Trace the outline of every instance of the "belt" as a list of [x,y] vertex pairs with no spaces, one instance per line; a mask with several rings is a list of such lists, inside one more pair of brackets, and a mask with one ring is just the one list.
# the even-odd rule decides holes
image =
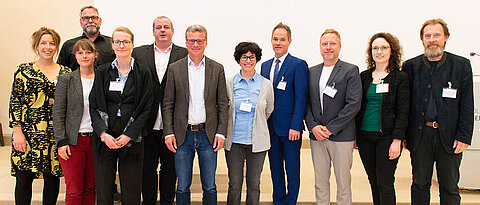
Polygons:
[[435,129],[438,128],[438,122],[435,121],[433,122],[426,121],[425,124],[426,126],[431,127]]
[[187,129],[191,131],[201,131],[205,129],[205,123],[200,123],[202,124],[198,124],[192,125],[193,124],[188,124]]
[[91,136],[89,137],[93,136],[93,132],[79,132],[78,135],[83,136]]

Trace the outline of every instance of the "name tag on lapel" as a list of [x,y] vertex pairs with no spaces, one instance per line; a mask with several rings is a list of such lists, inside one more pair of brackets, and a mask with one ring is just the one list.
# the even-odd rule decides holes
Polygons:
[[450,82],[448,82],[448,87],[444,88],[446,87],[443,88],[442,97],[447,98],[451,98],[455,99],[456,98],[457,90],[457,89],[452,88],[452,83]]
[[458,89],[447,88],[443,88],[442,97],[447,98],[451,98],[455,99],[456,98],[457,90]]
[[323,93],[328,96],[332,98],[334,98],[337,92],[337,89],[333,88],[335,87],[330,86],[326,86],[326,87]]
[[120,91],[120,93],[123,89],[123,84],[121,82],[115,81],[110,81],[109,91]]
[[389,89],[389,84],[387,83],[380,83],[382,84],[377,84],[376,89],[376,93],[388,93]]
[[286,89],[287,83],[288,82],[282,81],[281,80],[277,86],[277,89],[284,90]]

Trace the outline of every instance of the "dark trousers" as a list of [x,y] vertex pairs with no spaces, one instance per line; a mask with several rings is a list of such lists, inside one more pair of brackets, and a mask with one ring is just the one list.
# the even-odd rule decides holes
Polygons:
[[[142,187],[143,205],[155,205],[157,198],[157,191],[160,187],[160,205],[172,205],[175,197],[176,174],[175,171],[175,164],[174,153],[169,150],[165,145],[161,130],[153,130],[150,134],[144,138],[144,149],[143,168]],[[160,158],[160,170],[157,174],[158,163]]]
[[244,174],[244,166],[246,161],[246,184],[247,188],[246,205],[258,205],[260,197],[260,179],[266,154],[266,151],[255,153],[252,152],[252,145],[246,145],[233,143],[231,147],[230,151],[225,150],[226,161],[228,170],[229,184],[227,199],[227,205],[241,205],[241,196]]
[[379,132],[372,132],[360,131],[357,138],[357,144],[360,156],[369,180],[374,204],[377,205],[392,205],[396,204],[395,190],[394,186],[395,178],[395,173],[399,157],[393,160],[389,160],[389,150],[392,143],[393,139],[389,137],[385,137]]
[[[32,196],[32,184],[35,177],[35,173],[28,171],[24,171],[16,170],[16,175],[15,198],[15,205],[30,205]],[[60,182],[59,178],[49,173],[43,173],[44,187],[43,186],[42,205],[49,205],[56,204],[59,192],[59,182]]]
[[[300,150],[302,142],[302,139],[290,141],[287,136],[279,136],[273,131],[270,136],[271,148],[268,152],[273,188],[273,203],[282,205],[287,204],[296,204],[298,197],[300,185]],[[285,172],[287,176],[287,186],[285,180]]]
[[112,150],[108,148],[104,149],[101,162],[97,157],[94,158],[95,166],[95,176],[97,195],[97,205],[113,205],[114,201],[114,194],[115,192],[114,187],[117,170],[117,162],[118,166],[120,183],[121,197],[122,204],[131,205],[136,205],[140,204],[141,200],[142,174],[142,156],[136,155],[128,155],[121,157],[118,156],[118,150]]
[[[104,144],[102,145],[104,149],[100,156],[95,155],[99,152],[94,145],[94,154],[95,182],[97,193],[97,205],[113,205],[114,203],[115,184],[117,169],[117,164],[119,173],[121,196],[122,205],[139,205],[141,202],[142,176],[143,150],[143,141],[140,143],[133,143],[130,148],[126,146],[120,149],[110,149]],[[121,125],[120,120],[116,120],[109,134],[111,134],[114,138],[120,136],[124,128]]]
[[462,157],[462,154],[451,154],[446,151],[441,142],[438,130],[424,125],[423,133],[417,146],[411,153],[411,160],[413,176],[413,182],[411,188],[411,196],[412,204],[430,204],[430,190],[434,163],[436,163],[437,178],[439,183],[440,201],[441,204],[450,204],[448,205],[460,204],[461,196],[460,198],[458,185],[459,179],[459,169]]

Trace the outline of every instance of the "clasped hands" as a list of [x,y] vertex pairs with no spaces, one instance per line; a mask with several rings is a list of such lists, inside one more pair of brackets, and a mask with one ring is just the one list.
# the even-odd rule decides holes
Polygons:
[[100,137],[104,137],[104,141],[107,146],[111,149],[119,149],[123,147],[128,144],[128,143],[131,139],[131,138],[123,134],[118,137],[119,138],[114,138],[114,137],[104,132],[103,132]]
[[331,134],[332,136],[332,133],[328,130],[326,126],[321,125],[317,125],[311,130],[317,140],[320,141],[324,140],[330,137]]

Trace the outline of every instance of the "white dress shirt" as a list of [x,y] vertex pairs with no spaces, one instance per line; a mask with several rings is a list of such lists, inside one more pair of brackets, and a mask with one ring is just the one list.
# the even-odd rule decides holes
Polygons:
[[[204,97],[205,79],[205,56],[197,67],[192,60],[188,56],[188,70],[189,96],[188,119],[188,124],[194,124],[192,125],[198,124],[205,123],[206,119],[205,101]],[[225,136],[216,132],[216,137],[219,137],[225,140]],[[174,134],[165,135],[165,139],[174,136]]]
[[188,124],[198,124],[205,123],[206,119],[205,102],[204,98],[205,76],[205,58],[204,56],[201,62],[200,61],[198,68],[194,63],[189,56],[188,61],[188,72],[189,94],[188,121]]
[[279,58],[274,57],[272,65],[270,72],[270,80],[273,84],[274,78],[274,72],[277,58],[279,61],[280,59],[279,66],[279,72],[281,68],[281,66],[282,66],[285,59],[288,54],[288,52]]
[[[157,75],[160,83],[161,85],[164,75],[165,75],[169,60],[172,48],[172,43],[165,51],[161,51],[154,43],[154,49],[155,63]],[[153,129],[154,130],[159,130],[163,129],[162,119],[161,104],[163,102],[160,102],[158,107],[158,111]]]

